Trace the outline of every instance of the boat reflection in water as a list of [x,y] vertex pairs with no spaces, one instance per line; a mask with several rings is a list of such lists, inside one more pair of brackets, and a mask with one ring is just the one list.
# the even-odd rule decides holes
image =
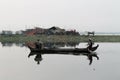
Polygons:
[[89,61],[89,65],[91,65],[93,61],[93,57],[97,58],[97,60],[99,60],[99,56],[98,58],[97,53],[93,52],[95,53],[46,53],[34,52],[30,52],[29,56],[28,54],[28,59],[31,55],[32,56],[36,55],[35,56],[34,60],[38,63],[36,64],[40,64],[40,63],[43,59],[42,60],[42,55],[47,54],[55,54],[68,55],[79,56],[83,55],[81,56],[86,56],[87,57]]

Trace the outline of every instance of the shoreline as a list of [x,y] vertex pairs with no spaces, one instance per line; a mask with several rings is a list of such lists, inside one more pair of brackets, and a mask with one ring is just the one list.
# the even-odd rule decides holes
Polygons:
[[1,35],[0,38],[0,42],[34,42],[38,39],[39,39],[43,42],[87,42],[89,38],[92,38],[94,42],[120,42],[120,35],[95,35],[94,37],[92,36],[82,36],[84,35],[79,36],[67,35],[49,35],[51,36],[43,35],[38,35],[32,36],[18,35],[13,35],[9,36],[5,35]]

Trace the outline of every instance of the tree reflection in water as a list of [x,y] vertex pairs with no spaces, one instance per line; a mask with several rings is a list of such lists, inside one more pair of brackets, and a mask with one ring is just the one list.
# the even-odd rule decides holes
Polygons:
[[[87,56],[87,57],[89,61],[89,65],[91,65],[93,61],[93,57],[97,58],[97,60],[99,60],[99,56],[98,58],[97,53],[93,52],[95,53],[68,53],[70,54],[66,53],[61,53],[63,54],[59,53],[53,53],[55,54],[59,54],[63,55],[61,54],[67,55],[71,54],[72,55],[79,56],[80,55]],[[44,54],[48,54],[46,53],[42,53],[34,52],[30,52],[29,56],[28,54],[28,59],[30,56],[34,56],[35,54],[35,56],[34,60],[38,63],[36,64],[40,64],[40,63],[42,60],[42,55]],[[49,54],[50,54],[50,53],[49,52]],[[52,53],[51,52],[51,54],[52,54]]]
[[[77,45],[79,45],[79,42],[47,42],[43,43],[44,47],[50,47],[48,48],[59,47],[66,47],[64,46],[75,47]],[[4,47],[13,47],[11,46],[15,45],[19,47],[26,47],[26,43],[28,45],[29,44],[34,44],[36,42],[29,42],[25,43],[23,42],[24,43],[18,42],[1,42],[3,48]]]

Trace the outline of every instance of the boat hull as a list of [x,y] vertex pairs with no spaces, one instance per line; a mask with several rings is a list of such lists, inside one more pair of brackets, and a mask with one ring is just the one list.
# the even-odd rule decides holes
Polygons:
[[65,49],[64,47],[64,49],[56,48],[47,48],[39,49],[33,48],[29,46],[27,47],[32,51],[30,52],[34,52],[47,53],[68,53],[72,52],[77,53],[90,53],[91,51],[95,51],[98,47],[99,45],[96,46],[91,48],[92,49],[86,48],[69,48]]

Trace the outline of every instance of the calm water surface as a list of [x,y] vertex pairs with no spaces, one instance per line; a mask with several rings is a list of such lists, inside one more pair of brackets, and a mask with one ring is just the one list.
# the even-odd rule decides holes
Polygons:
[[[13,45],[10,47],[3,47],[0,43],[0,80],[81,80],[120,80],[120,69],[119,71],[120,65],[120,43],[97,43],[101,46],[96,51],[99,58],[99,60],[96,59],[98,58],[93,57],[93,61],[91,65],[89,65],[89,61],[87,57],[88,56],[82,55],[76,55],[78,56],[70,55],[50,54],[46,54],[42,55],[42,60],[38,66],[37,62],[33,59],[35,59],[35,55],[31,56],[28,58],[30,51],[27,47],[19,47],[15,45]],[[82,43],[77,46],[78,47],[85,47],[84,45],[86,44]]]

